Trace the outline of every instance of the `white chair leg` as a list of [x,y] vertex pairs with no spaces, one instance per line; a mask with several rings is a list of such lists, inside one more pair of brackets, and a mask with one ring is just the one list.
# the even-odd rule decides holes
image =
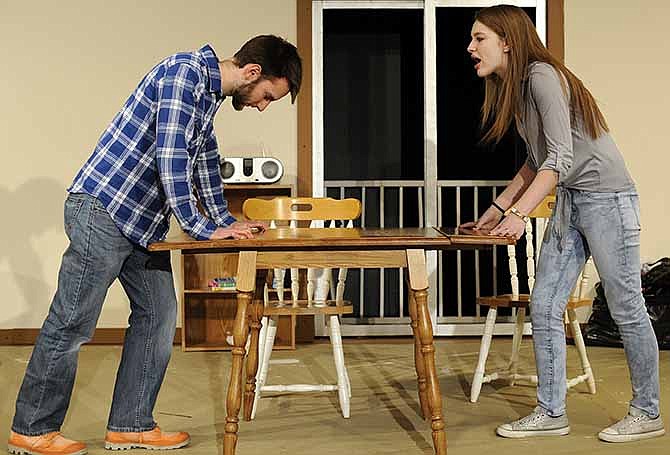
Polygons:
[[335,365],[337,373],[338,392],[339,400],[342,412],[344,418],[350,418],[350,395],[345,367],[340,326],[338,316],[334,315],[329,318],[330,337],[332,346]]
[[336,285],[333,280],[332,275],[332,269],[328,267],[326,276],[324,277],[327,279],[329,287],[329,291],[330,299],[336,299]]
[[[268,330],[267,326],[268,324],[268,317],[262,317],[261,322],[261,327],[259,332],[258,353],[258,367],[256,375],[256,392],[254,397],[254,401],[252,405],[252,409],[251,418],[253,419],[255,414],[255,410],[261,393],[261,374],[263,367],[263,362],[265,354],[265,346]],[[267,293],[267,284],[265,289]]]
[[259,332],[258,353],[258,361],[259,363],[256,376],[256,384],[258,389],[260,377],[261,379],[261,367],[265,352],[264,348],[266,341],[268,330],[268,317],[261,317],[261,327]]
[[596,387],[593,373],[587,354],[585,345],[579,325],[579,323],[576,312],[572,307],[568,311],[568,317],[572,331],[575,344],[577,348],[580,358],[583,372],[586,377],[586,380],[589,391],[592,395],[596,393]]
[[346,382],[347,394],[350,399],[352,395],[351,392],[351,385],[349,377],[347,368],[345,366],[344,370]]
[[512,345],[512,352],[509,366],[510,384],[512,387],[515,383],[517,371],[519,355],[523,334],[524,325],[525,321],[526,309],[522,307],[517,309],[516,323],[514,329]]
[[291,286],[291,291],[292,303],[294,307],[297,306],[297,302],[299,293],[300,286],[299,281],[299,273],[297,268],[290,268]]
[[480,393],[485,372],[485,367],[490,347],[497,314],[497,307],[489,307],[489,308],[484,331],[482,338],[477,366],[474,375],[471,390],[470,401],[473,403],[477,402]]
[[311,306],[313,303],[315,292],[315,277],[316,271],[312,268],[307,268],[307,294],[308,306]]
[[327,301],[328,297],[330,284],[329,280],[330,274],[330,269],[322,269],[320,276],[316,279],[314,297],[314,306],[319,307],[324,307],[327,305]]
[[282,269],[276,268],[278,269],[274,269],[275,279],[274,277],[273,283],[277,291],[277,297],[280,304],[284,304],[284,284],[286,269]]
[[253,421],[257,408],[258,402],[261,396],[267,377],[270,359],[274,344],[277,327],[277,323],[275,318],[262,317],[261,334],[265,328],[264,337],[260,338],[259,343],[259,362],[260,362],[256,378],[256,391],[252,407],[251,418]]
[[335,298],[336,302],[341,303],[344,299],[345,285],[348,269],[344,268],[340,268],[338,275],[338,280]]

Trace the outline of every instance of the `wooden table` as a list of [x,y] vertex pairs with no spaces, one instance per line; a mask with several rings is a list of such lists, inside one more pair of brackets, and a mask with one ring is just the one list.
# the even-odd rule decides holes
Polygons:
[[442,402],[435,364],[432,326],[427,303],[429,286],[425,262],[425,250],[469,249],[512,243],[509,239],[497,236],[460,234],[453,229],[438,228],[368,229],[333,228],[329,229],[279,228],[266,231],[253,239],[196,241],[183,233],[169,236],[167,240],[149,245],[149,251],[181,250],[190,254],[239,253],[237,277],[237,308],[233,334],[232,365],[226,404],[227,413],[224,438],[224,455],[234,455],[236,447],[245,355],[245,346],[250,330],[251,338],[246,365],[246,381],[244,385],[244,419],[250,420],[256,385],[255,380],[258,364],[258,347],[260,323],[263,307],[263,287],[267,270],[273,268],[341,268],[405,268],[409,297],[409,311],[415,343],[415,364],[418,380],[419,399],[424,419],[430,419],[435,454],[446,455],[446,438],[442,413]]

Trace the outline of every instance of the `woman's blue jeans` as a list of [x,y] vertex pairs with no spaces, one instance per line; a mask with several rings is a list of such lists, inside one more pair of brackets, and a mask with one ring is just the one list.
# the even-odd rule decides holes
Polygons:
[[531,310],[534,344],[538,375],[537,403],[552,416],[561,416],[565,411],[566,387],[566,348],[564,328],[564,317],[567,301],[588,258],[592,255],[602,283],[610,312],[621,334],[632,385],[632,406],[652,417],[659,415],[659,363],[658,344],[647,313],[641,289],[639,200],[636,192],[600,193],[564,189],[569,205],[569,227],[564,230],[562,243],[552,226],[555,220],[553,215],[546,230],[537,265],[536,281],[531,296]]

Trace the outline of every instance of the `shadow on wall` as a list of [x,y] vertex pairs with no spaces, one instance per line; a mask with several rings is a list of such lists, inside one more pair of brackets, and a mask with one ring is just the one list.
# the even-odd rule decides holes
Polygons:
[[61,181],[47,178],[37,178],[25,182],[12,191],[0,185],[0,211],[3,215],[3,221],[0,225],[0,264],[7,265],[9,280],[14,280],[14,286],[18,289],[26,303],[26,309],[10,319],[0,318],[0,326],[7,328],[17,327],[33,307],[47,308],[52,298],[50,289],[57,283],[57,275],[45,275],[43,253],[48,250],[48,245],[40,245],[36,243],[36,238],[53,228],[57,228],[63,224],[63,204],[67,194]]

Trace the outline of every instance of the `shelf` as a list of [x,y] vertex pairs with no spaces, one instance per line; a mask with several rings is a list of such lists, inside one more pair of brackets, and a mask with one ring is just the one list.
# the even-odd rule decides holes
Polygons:
[[[185,289],[183,294],[194,294],[196,295],[201,294],[236,294],[237,290],[233,288],[229,289],[220,290],[202,289]],[[268,288],[268,293],[277,293],[279,289],[273,288]],[[283,288],[284,293],[289,294],[291,293],[291,288]],[[287,301],[291,301],[288,298]]]
[[290,197],[292,193],[293,189],[293,185],[275,184],[246,183],[231,183],[229,182],[225,184],[225,191],[234,190],[242,190],[247,191],[251,190],[252,194],[254,191],[262,191],[266,190],[273,193],[277,193],[276,196],[285,196]]
[[205,289],[185,289],[183,294],[198,295],[205,295],[228,294],[235,294],[237,293],[236,289],[215,290]]
[[[217,341],[212,342],[192,343],[184,347],[182,351],[189,352],[218,351],[227,351],[233,348],[225,342]],[[290,350],[295,349],[290,345],[279,345],[275,344],[273,347],[274,350]]]
[[[197,255],[181,253],[183,283],[182,294],[182,350],[187,351],[214,351],[232,349],[226,340],[232,333],[238,306],[236,289],[212,290],[208,288],[209,281],[215,277],[233,277],[237,274],[238,254],[215,254]],[[238,219],[242,219],[242,205],[245,200],[252,197],[269,198],[280,196],[291,197],[294,191],[293,185],[261,184],[229,184],[225,185],[225,196],[228,202],[228,210]],[[295,347],[295,334],[296,320],[295,316],[280,316],[275,344],[275,349],[291,349]]]

